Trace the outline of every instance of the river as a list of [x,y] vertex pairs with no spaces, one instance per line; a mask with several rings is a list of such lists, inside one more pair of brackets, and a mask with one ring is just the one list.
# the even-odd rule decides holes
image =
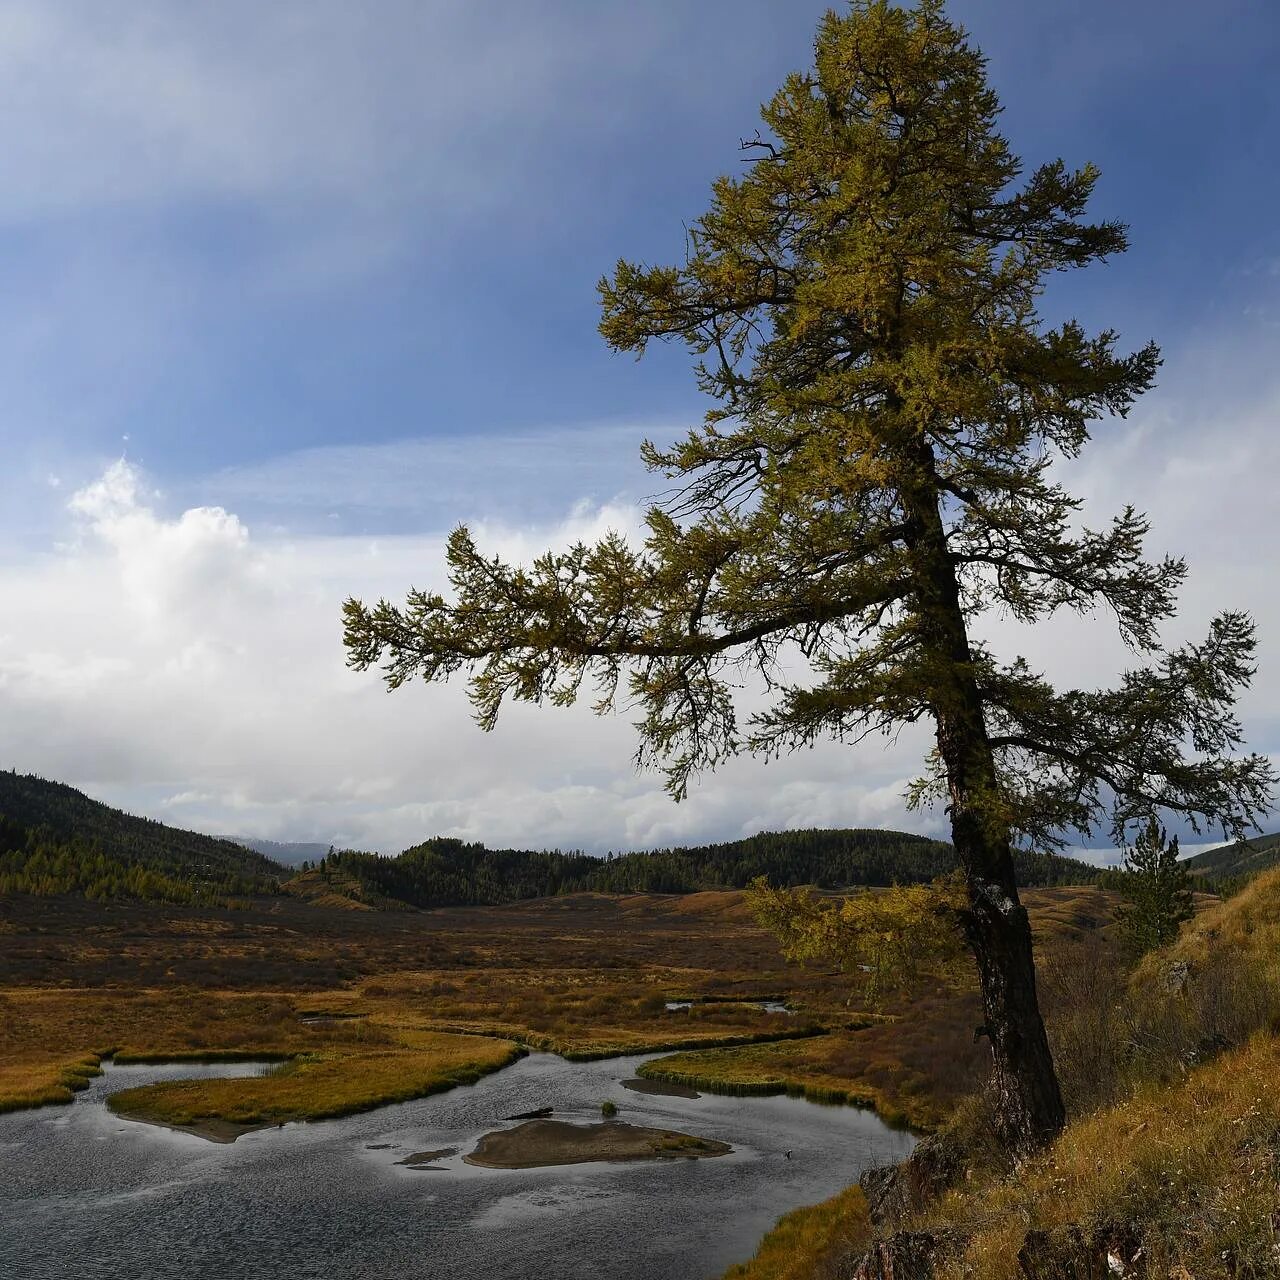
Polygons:
[[[104,1105],[110,1092],[164,1078],[245,1074],[251,1066],[112,1066],[69,1106],[0,1115],[0,1276],[17,1280],[82,1280],[93,1273],[132,1280],[365,1280],[710,1280],[735,1261],[746,1260],[780,1213],[830,1197],[872,1165],[904,1159],[913,1141],[865,1111],[786,1098],[668,1097],[641,1095],[622,1087],[644,1056],[573,1064],[536,1053],[470,1087],[348,1118],[251,1132],[229,1146],[116,1117]],[[581,1165],[518,1171],[475,1168],[449,1157],[436,1172],[396,1164],[411,1153],[456,1146],[464,1154],[505,1116],[551,1105],[558,1120],[597,1121],[605,1098],[617,1104],[621,1119],[732,1143],[733,1154],[712,1159]]]

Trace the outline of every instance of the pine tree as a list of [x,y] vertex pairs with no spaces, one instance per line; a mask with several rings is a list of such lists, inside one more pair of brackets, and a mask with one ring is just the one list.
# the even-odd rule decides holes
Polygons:
[[[999,108],[980,54],[934,0],[908,10],[871,0],[821,20],[812,71],[791,75],[763,110],[764,130],[746,143],[742,173],[715,182],[709,210],[688,229],[685,259],[674,267],[621,263],[601,284],[603,337],[615,350],[642,353],[653,339],[685,342],[711,405],[704,424],[671,448],[645,445],[647,465],[672,480],[672,496],[650,510],[642,548],[616,534],[516,567],[482,555],[465,526],[447,544],[453,598],[415,590],[403,607],[346,602],[346,648],[356,669],[382,664],[389,687],[467,672],[480,726],[491,729],[506,699],[568,705],[588,680],[603,712],[622,688],[641,709],[639,762],[661,764],[678,799],[693,775],[744,749],[767,756],[824,738],[853,741],[924,719],[936,727],[936,749],[909,799],[945,801],[968,901],[962,924],[979,972],[1002,1138],[1013,1151],[1032,1151],[1059,1131],[1065,1116],[1037,1000],[1029,926],[1015,884],[1011,844],[1060,847],[1064,829],[1125,828],[1162,808],[1243,830],[1265,805],[1272,779],[1265,759],[1239,756],[1233,697],[1252,675],[1253,624],[1238,612],[1214,619],[1206,642],[1164,652],[1157,626],[1172,614],[1183,562],[1144,560],[1145,517],[1128,507],[1102,530],[1078,529],[1079,504],[1050,474],[1055,459],[1077,456],[1095,419],[1124,414],[1156,377],[1158,348],[1121,353],[1116,333],[1046,323],[1036,307],[1048,278],[1123,251],[1125,228],[1083,218],[1098,172],[1050,161],[1026,177],[996,125]],[[1004,661],[970,634],[970,620],[992,607],[1030,623],[1063,610],[1112,612],[1124,639],[1145,660],[1110,690],[1058,692],[1022,659]],[[766,711],[740,723],[731,689],[753,670],[774,696]]]
[[1117,887],[1126,900],[1119,913],[1122,929],[1133,951],[1139,956],[1167,944],[1177,937],[1181,924],[1193,916],[1194,910],[1190,879],[1185,867],[1179,860],[1178,837],[1169,840],[1165,831],[1152,821],[1141,827],[1125,860],[1124,873]]

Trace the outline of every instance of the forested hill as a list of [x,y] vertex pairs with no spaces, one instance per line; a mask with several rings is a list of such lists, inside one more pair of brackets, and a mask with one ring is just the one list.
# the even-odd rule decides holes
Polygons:
[[[348,851],[332,854],[310,875],[338,877],[345,886],[359,885],[361,899],[372,905],[406,904],[411,906],[488,905],[582,891],[682,893],[721,888],[741,888],[761,874],[780,885],[813,884],[829,888],[928,881],[955,866],[950,845],[893,830],[812,830],[762,834],[726,844],[674,848],[606,857],[575,853],[490,850],[483,845],[446,838],[431,839],[392,858]],[[1025,885],[1092,883],[1100,873],[1094,866],[1053,855],[1017,855],[1019,882]]]
[[[733,842],[608,856],[502,849],[445,838],[431,839],[392,858],[349,851],[328,855],[295,886],[302,898],[321,899],[330,893],[381,906],[492,905],[582,891],[684,893],[717,888],[741,888],[761,874],[780,885],[874,886],[930,880],[954,866],[950,845],[894,830],[812,830],[760,834]],[[290,872],[277,862],[242,845],[136,817],[89,798],[71,786],[13,772],[0,772],[0,893],[82,893],[94,897],[137,897],[179,902],[207,902],[276,891]],[[1087,864],[1051,855],[1018,855],[1019,883],[1030,885],[1093,882],[1099,871]]]
[[286,869],[264,856],[235,843],[137,817],[91,799],[70,786],[29,775],[0,770],[0,892],[81,892],[100,897],[126,896],[190,901],[275,890]]
[[1280,864],[1280,832],[1226,845],[1186,859],[1184,865],[1193,874],[1215,882],[1244,880]]

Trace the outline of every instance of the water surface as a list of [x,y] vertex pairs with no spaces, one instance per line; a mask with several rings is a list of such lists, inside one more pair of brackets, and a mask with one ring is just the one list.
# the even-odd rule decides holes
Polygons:
[[[161,1280],[320,1280],[705,1280],[748,1256],[781,1212],[826,1198],[856,1179],[864,1167],[904,1158],[913,1141],[863,1110],[825,1107],[789,1098],[665,1097],[636,1094],[621,1087],[644,1056],[577,1064],[537,1053],[471,1087],[345,1119],[255,1131],[229,1146],[116,1117],[103,1104],[111,1092],[160,1079],[253,1073],[249,1064],[112,1067],[70,1106],[0,1116],[0,1276],[36,1280],[80,1280],[93,1273]],[[552,1105],[557,1119],[595,1121],[607,1097],[631,1123],[679,1130],[733,1144],[734,1153],[712,1160],[595,1164],[531,1170],[494,1170],[466,1166],[460,1157],[506,1116]],[[457,1146],[438,1172],[396,1164],[411,1153]]]

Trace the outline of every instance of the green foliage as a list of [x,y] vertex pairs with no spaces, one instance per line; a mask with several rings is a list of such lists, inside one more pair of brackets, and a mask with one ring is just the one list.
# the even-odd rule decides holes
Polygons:
[[1181,924],[1194,916],[1190,879],[1185,865],[1179,862],[1178,838],[1169,839],[1156,823],[1151,822],[1140,831],[1126,859],[1124,873],[1117,887],[1126,900],[1118,915],[1122,929],[1131,948],[1138,956],[1169,944],[1177,937]]
[[27,893],[43,896],[76,893],[95,899],[130,898],[188,904],[223,902],[239,897],[276,891],[280,867],[260,855],[231,842],[181,830],[110,808],[63,784],[12,772],[0,772],[0,894]]
[[806,889],[774,889],[762,878],[752,882],[746,896],[755,919],[778,938],[787,958],[797,962],[836,966],[852,977],[874,1001],[891,991],[910,990],[923,971],[950,966],[965,950],[959,919],[967,900],[962,877],[954,872],[929,884],[916,884],[854,894],[838,902],[825,901]]
[[606,1119],[610,1119],[616,1117],[618,1113],[618,1106],[611,1100],[605,1099],[601,1105],[601,1114]]

